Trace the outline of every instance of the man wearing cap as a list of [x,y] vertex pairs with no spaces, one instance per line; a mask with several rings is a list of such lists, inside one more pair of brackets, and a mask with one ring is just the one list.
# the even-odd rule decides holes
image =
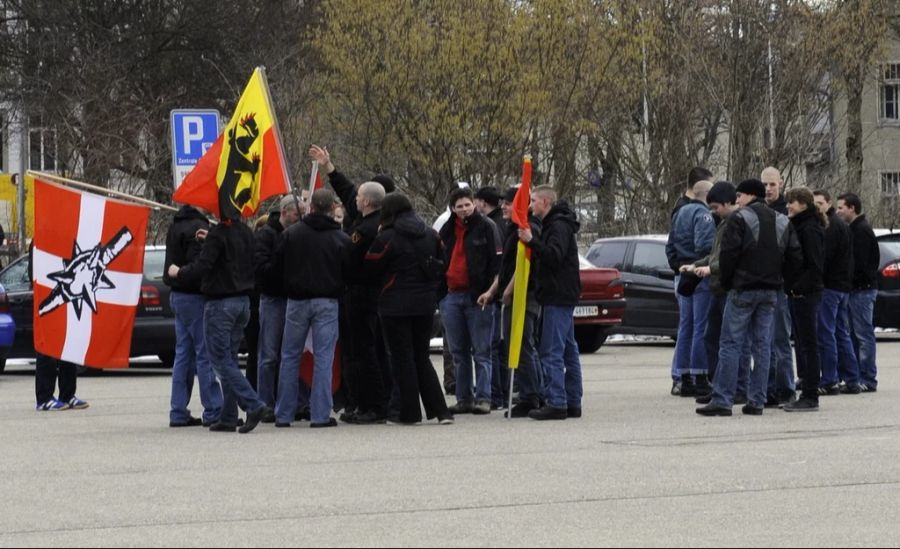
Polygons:
[[754,361],[748,393],[748,402],[741,410],[746,415],[761,415],[766,402],[769,363],[771,359],[771,343],[772,325],[778,292],[783,291],[783,271],[794,272],[803,261],[801,247],[787,217],[765,206],[765,187],[760,180],[745,180],[737,187],[737,203],[742,208],[728,218],[722,235],[719,261],[722,288],[728,293],[724,314],[718,367],[714,381],[711,403],[696,409],[697,414],[708,416],[731,416],[736,391],[742,352],[749,331]]
[[[703,280],[689,293],[682,290],[682,279],[692,276],[685,274],[676,277],[677,296],[679,307],[679,330],[673,362],[673,376],[681,380],[681,397],[702,396],[710,392],[707,375],[708,371],[704,339],[710,300],[709,280]],[[682,267],[710,254],[715,236],[715,224],[706,202],[706,197],[713,184],[709,181],[704,180],[696,183],[692,189],[692,199],[675,213],[666,248],[666,253],[671,267],[677,274]]]
[[[493,311],[492,334],[492,399],[492,409],[502,409],[508,401],[509,383],[509,372],[506,366],[505,349],[502,343],[502,288],[495,288],[493,293],[497,296],[491,306]],[[478,211],[493,221],[497,229],[497,242],[502,244],[507,233],[508,224],[499,205],[502,197],[497,189],[493,187],[482,187],[475,193],[474,198],[475,205]]]

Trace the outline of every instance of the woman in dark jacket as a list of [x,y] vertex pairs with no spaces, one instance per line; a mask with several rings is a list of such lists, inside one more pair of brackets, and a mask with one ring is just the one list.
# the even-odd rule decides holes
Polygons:
[[453,419],[444,398],[442,388],[430,359],[430,340],[433,317],[437,304],[437,287],[443,276],[442,250],[437,234],[416,215],[408,198],[398,193],[393,193],[385,197],[381,211],[381,229],[365,258],[366,275],[379,277],[382,282],[378,305],[385,338],[391,359],[392,373],[400,394],[400,409],[397,423],[412,424],[421,422],[420,394],[428,419],[437,418],[442,425],[453,424]]
[[822,298],[825,250],[825,230],[828,224],[827,218],[816,208],[812,192],[803,186],[789,190],[786,195],[790,219],[800,242],[804,258],[803,265],[799,272],[790,274],[786,279],[786,290],[790,298],[796,329],[795,335],[797,352],[798,375],[802,380],[802,392],[799,400],[785,405],[785,411],[814,411],[818,409],[818,393],[820,378],[820,363],[818,350],[817,323],[817,309]]

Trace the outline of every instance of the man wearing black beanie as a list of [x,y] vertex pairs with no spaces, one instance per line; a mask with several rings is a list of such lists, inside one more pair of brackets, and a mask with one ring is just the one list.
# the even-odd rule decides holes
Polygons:
[[747,403],[741,411],[746,415],[761,415],[767,399],[768,372],[771,355],[771,337],[777,294],[783,289],[783,271],[793,272],[802,264],[803,258],[799,242],[787,217],[765,206],[765,187],[760,180],[745,180],[737,187],[737,202],[742,208],[729,218],[722,233],[719,262],[722,288],[728,293],[724,314],[718,366],[714,382],[711,402],[695,411],[703,416],[731,416],[737,384],[742,351],[749,335],[751,339],[755,366],[751,376]]

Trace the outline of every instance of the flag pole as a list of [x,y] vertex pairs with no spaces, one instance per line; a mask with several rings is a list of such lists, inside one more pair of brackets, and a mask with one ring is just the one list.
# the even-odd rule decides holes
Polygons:
[[49,180],[58,183],[70,186],[77,187],[100,194],[109,195],[120,199],[137,203],[141,205],[148,206],[153,208],[173,211],[177,212],[178,209],[170,205],[164,204],[118,191],[51,174],[29,170],[26,174],[34,177]]
[[316,181],[318,174],[318,162],[314,160],[312,162],[311,173],[309,183],[309,199],[312,200],[312,195],[315,191]]

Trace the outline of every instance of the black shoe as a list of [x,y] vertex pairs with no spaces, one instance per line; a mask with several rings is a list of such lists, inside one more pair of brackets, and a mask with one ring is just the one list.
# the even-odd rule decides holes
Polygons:
[[737,394],[734,399],[734,404],[737,405],[741,405],[746,404],[749,402],[747,397],[746,394]]
[[271,409],[264,405],[258,409],[247,413],[245,424],[238,429],[238,432],[242,434],[246,434],[254,430],[265,416],[271,413],[273,413]]
[[840,384],[834,384],[826,386],[819,387],[817,392],[819,396],[835,396],[840,394]]
[[287,422],[279,422],[275,421],[275,427],[278,428],[287,428],[291,427],[291,423]]
[[712,391],[712,388],[709,382],[707,375],[703,374],[698,374],[695,378],[695,396],[702,396],[711,395]]
[[784,404],[784,411],[789,412],[809,412],[818,411],[819,407],[818,401],[808,397],[804,397],[792,402]]
[[568,410],[564,409],[554,408],[549,406],[545,406],[529,412],[528,417],[535,420],[565,420],[568,416]]
[[570,418],[581,418],[582,416],[582,410],[581,408],[569,407],[567,410],[567,417]]
[[856,395],[861,393],[862,389],[859,384],[844,384],[846,385],[841,385],[840,390],[840,394],[845,394]]
[[449,410],[453,415],[462,414],[468,414],[473,413],[474,407],[474,403],[470,401],[461,401],[463,402],[458,402],[449,408]]
[[227,424],[220,422],[215,422],[209,427],[209,431],[214,432],[235,432],[237,429],[237,425]]
[[386,419],[384,416],[372,411],[363,413],[359,413],[354,416],[354,423],[361,425],[365,425],[382,424],[386,423]]
[[345,423],[352,424],[356,423],[357,415],[356,411],[350,411],[348,412],[343,412],[339,417],[340,421]]
[[877,385],[873,384],[868,384],[862,383],[864,384],[860,384],[860,386],[861,392],[868,393],[872,393],[877,392]]
[[338,421],[334,418],[330,418],[326,422],[318,423],[314,422],[310,424],[310,428],[327,428],[334,427],[338,426]]
[[716,416],[720,416],[725,417],[732,416],[732,408],[726,408],[711,404],[707,405],[696,409],[696,413],[700,415],[711,417]]
[[304,409],[299,411],[295,413],[294,421],[304,421],[302,420],[310,421],[311,416],[309,408]]
[[679,381],[673,381],[672,390],[671,388],[670,394],[673,396],[680,396],[681,394],[681,382]]
[[472,410],[472,414],[477,415],[485,415],[490,414],[491,410],[491,406],[490,401],[486,400],[478,400],[475,404]]
[[201,418],[194,417],[190,417],[189,419],[183,422],[170,422],[169,427],[171,428],[190,427],[194,427],[203,425],[203,422]]
[[528,417],[529,412],[538,408],[533,402],[524,401],[515,405],[508,411],[504,415],[504,417],[521,418]]
[[275,411],[270,408],[269,407],[270,412],[265,415],[262,419],[262,423],[268,423],[266,424],[276,423],[276,417],[274,412]]
[[698,396],[695,400],[696,404],[700,404],[704,405],[709,404],[712,400],[712,396],[713,395],[710,394],[703,396]]
[[743,406],[741,410],[744,415],[754,415],[759,416],[763,415],[763,408],[759,408],[755,407],[748,403]]
[[683,374],[681,381],[681,388],[680,397],[691,397],[702,396],[697,394],[697,387],[694,382],[690,374]]
[[778,406],[780,408],[784,408],[788,404],[793,403],[797,401],[797,396],[795,392],[790,392],[790,393],[780,398],[779,397]]
[[767,400],[765,404],[765,408],[775,408],[779,407],[780,401],[776,395],[770,393],[767,396]]

